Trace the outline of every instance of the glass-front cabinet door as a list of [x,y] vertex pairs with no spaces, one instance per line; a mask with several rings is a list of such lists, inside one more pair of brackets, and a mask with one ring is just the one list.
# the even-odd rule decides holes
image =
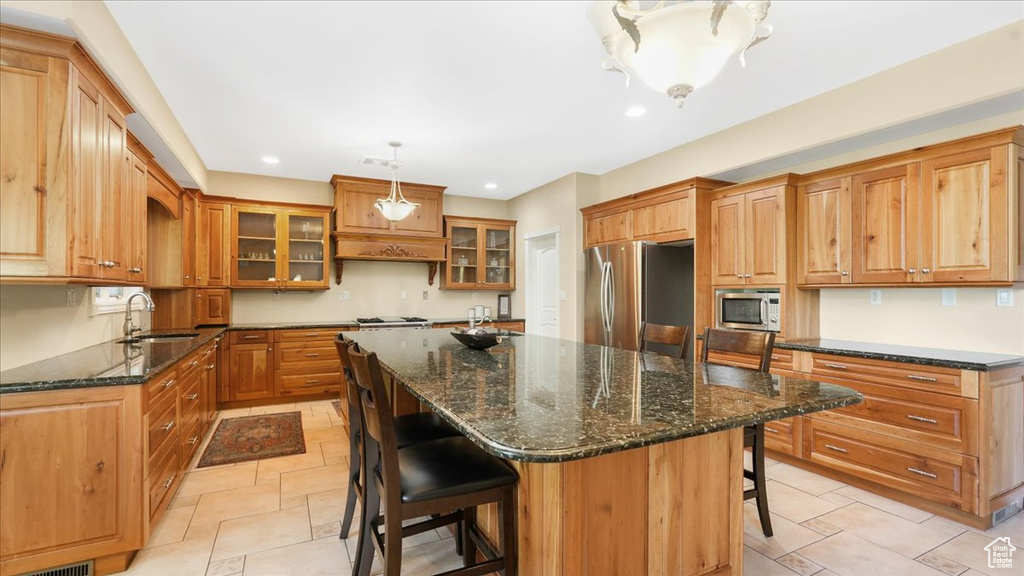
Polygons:
[[259,206],[234,206],[232,214],[232,287],[287,289],[328,289],[329,246],[328,242],[329,211],[299,210]]
[[446,289],[489,290],[513,290],[515,281],[514,260],[515,242],[514,235],[515,221],[462,217],[446,217],[446,234],[449,240],[448,255],[442,287]]
[[277,254],[278,222],[277,211],[272,209],[235,207],[233,214],[234,218],[233,227],[235,238],[233,245],[234,264],[232,286],[245,287],[274,287],[278,285],[279,274]]
[[287,261],[284,266],[287,271],[284,281],[288,287],[308,287],[326,286],[328,270],[328,265],[326,237],[328,223],[325,215],[317,213],[289,212],[286,215],[287,231]]

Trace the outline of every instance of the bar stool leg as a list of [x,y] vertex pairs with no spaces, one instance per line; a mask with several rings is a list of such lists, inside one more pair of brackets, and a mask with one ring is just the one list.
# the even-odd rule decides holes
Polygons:
[[502,543],[502,554],[505,560],[505,569],[501,571],[502,576],[517,576],[517,534],[516,530],[517,510],[515,499],[515,490],[510,486],[503,490],[502,498],[498,506],[501,519],[500,536]]
[[756,433],[752,453],[754,479],[756,491],[756,504],[763,533],[767,537],[773,536],[767,498],[765,470],[764,424],[755,425]]
[[471,528],[476,526],[476,507],[469,507],[464,510],[464,520],[462,526],[463,552],[463,562],[465,567],[469,567],[476,562],[476,545],[471,536]]
[[[402,530],[402,520],[400,512],[390,513],[390,506],[384,520],[385,526],[385,544],[383,557],[382,559],[384,567],[384,576],[401,576],[402,546],[403,541]],[[396,510],[401,506],[395,506]]]
[[361,508],[362,514],[360,521],[361,526],[357,546],[356,558],[353,569],[353,574],[357,576],[370,576],[375,548],[373,537],[370,532],[374,529],[372,525],[372,520],[378,518],[380,514],[380,498],[374,480],[367,478],[363,487],[363,503]]
[[351,528],[357,498],[355,489],[355,485],[358,481],[360,473],[360,453],[361,451],[359,443],[358,432],[351,434],[350,443],[350,467],[347,494],[346,506],[341,526],[340,535],[340,539],[346,539]]

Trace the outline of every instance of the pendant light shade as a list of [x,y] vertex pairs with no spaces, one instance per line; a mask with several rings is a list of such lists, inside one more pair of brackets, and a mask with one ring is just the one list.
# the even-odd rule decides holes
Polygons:
[[402,220],[411,214],[421,204],[410,202],[404,198],[401,189],[399,174],[399,170],[400,164],[397,160],[397,151],[401,144],[400,142],[393,141],[388,143],[394,150],[394,160],[390,163],[391,175],[391,182],[390,193],[388,197],[383,199],[378,199],[375,203],[376,208],[380,211],[385,218],[392,222],[397,222]]

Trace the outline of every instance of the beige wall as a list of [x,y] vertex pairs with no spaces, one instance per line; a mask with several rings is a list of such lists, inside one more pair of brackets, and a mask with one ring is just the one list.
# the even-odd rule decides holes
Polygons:
[[[331,281],[329,290],[303,293],[283,292],[277,295],[267,290],[235,290],[233,296],[232,321],[238,323],[316,320],[320,319],[347,320],[365,316],[384,316],[465,317],[468,308],[476,304],[497,308],[497,291],[480,291],[475,293],[463,291],[440,290],[440,269],[432,287],[428,285],[427,264],[421,263],[346,261],[341,286]],[[322,182],[210,171],[208,194],[265,201],[292,202],[333,206],[333,190],[327,181]],[[508,216],[507,202],[502,201],[446,195],[444,199],[444,213],[448,215],[503,218]],[[348,291],[350,300],[341,300],[342,291]],[[406,292],[406,299],[400,299],[401,290]],[[427,292],[428,300],[422,298],[422,293]]]
[[[572,173],[514,198],[508,202],[510,218],[517,221],[516,253],[517,257],[516,276],[517,292],[513,297],[513,310],[516,315],[527,316],[526,277],[526,237],[542,232],[558,229],[559,255],[559,291],[566,293],[566,299],[560,302],[559,317],[559,337],[576,340],[577,326],[577,254],[581,245],[578,238],[577,181],[578,174]],[[527,324],[527,330],[532,331],[534,327]]]
[[[3,285],[0,289],[0,371],[30,363],[120,337],[122,333],[123,314],[118,313],[90,316],[92,309],[88,299],[92,289],[81,286],[37,286]],[[142,318],[144,326],[149,326],[148,313],[135,312],[136,323]],[[76,306],[67,306],[69,289],[75,294]]]
[[46,2],[26,0],[4,0],[4,7],[65,21],[74,31],[90,53],[122,91],[170,150],[199,187],[205,190],[207,186],[207,170],[205,165],[144,66],[104,3],[97,0],[51,0]]

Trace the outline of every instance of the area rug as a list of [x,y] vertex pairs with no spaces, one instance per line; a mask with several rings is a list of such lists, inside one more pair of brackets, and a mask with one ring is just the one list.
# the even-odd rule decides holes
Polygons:
[[300,412],[291,412],[250,416],[225,419],[220,422],[200,460],[198,468],[235,463],[266,458],[306,453]]
[[342,411],[342,407],[341,402],[340,400],[333,400],[332,403],[336,412],[339,417],[343,417],[344,415]]

